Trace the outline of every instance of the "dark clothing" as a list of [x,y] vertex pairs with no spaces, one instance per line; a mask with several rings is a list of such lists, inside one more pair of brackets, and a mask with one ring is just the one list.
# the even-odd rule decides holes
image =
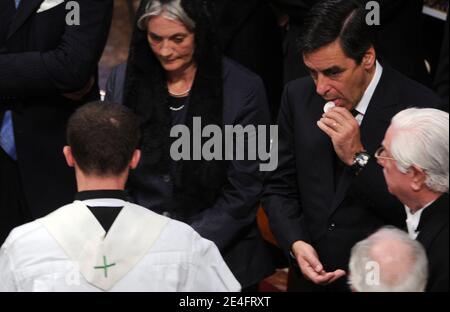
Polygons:
[[[140,179],[145,179],[138,184],[145,188],[138,192],[134,192],[137,202],[146,207],[151,207],[152,210],[173,218],[184,219],[180,216],[175,214],[177,203],[174,197],[174,187],[172,178],[175,173],[176,163],[170,159],[169,172],[162,174],[150,171],[145,174],[140,176]],[[119,103],[123,103],[123,85],[124,87],[127,64],[125,63],[119,65],[113,69],[108,79],[106,87],[106,95],[105,100],[109,102]],[[184,104],[184,108],[178,111],[170,110],[171,119],[170,122],[171,127],[178,125],[185,125],[186,121],[189,102],[188,98],[180,98],[168,97],[168,107],[180,107]]]
[[219,42],[223,52],[226,56],[236,61],[249,69],[261,77],[264,83],[267,93],[271,114],[274,122],[278,113],[282,90],[283,70],[282,39],[282,34],[277,24],[277,20],[274,12],[267,0],[215,0],[213,14]]
[[[185,215],[183,210],[180,211],[179,203],[174,193],[175,187],[173,178],[177,173],[177,165],[175,161],[171,159],[169,161],[169,172],[162,174],[150,171],[140,175],[132,172],[129,185],[132,189],[132,194],[138,204],[147,207],[151,207],[152,210],[169,217],[184,221],[190,223],[191,216]],[[169,97],[169,107],[184,107],[178,111],[171,110],[171,127],[178,125],[186,125],[187,114],[189,107],[189,98],[179,98]],[[140,166],[137,170],[145,169],[145,166]]]
[[130,201],[130,198],[125,191],[121,190],[94,190],[90,191],[84,191],[78,192],[75,196],[75,200],[83,201],[86,200],[107,198],[118,199],[125,201]]
[[[93,206],[88,206],[88,208],[102,226],[106,232],[108,232],[119,214],[124,206],[113,207]],[[119,190],[97,190],[93,191],[86,191],[80,192],[75,195],[75,200],[82,201],[94,199],[119,199],[125,201],[130,201],[129,197],[127,196],[126,192]]]
[[127,66],[127,63],[122,63],[113,68],[108,78],[105,89],[106,92],[105,97],[105,101],[111,103],[116,103],[123,104],[124,100],[124,89]]
[[24,199],[21,180],[16,162],[14,161],[0,148],[0,226],[0,244],[1,246],[11,230],[17,225],[26,223],[32,221],[31,216]]
[[[262,174],[259,170],[259,161],[225,161],[225,149],[218,151],[221,157],[207,160],[194,147],[200,145],[200,150],[210,139],[198,132],[208,125],[215,125],[224,131],[224,125],[266,125],[270,123],[270,114],[263,82],[259,77],[233,61],[224,58],[216,42],[208,14],[204,9],[205,2],[201,0],[182,1],[183,8],[190,13],[196,23],[194,60],[196,64],[196,72],[189,96],[184,123],[184,130],[189,129],[190,160],[173,161],[170,151],[172,144],[180,138],[170,137],[173,114],[169,108],[169,96],[166,73],[149,46],[146,32],[135,28],[132,40],[125,79],[113,79],[125,81],[125,88],[122,84],[116,87],[124,88],[123,103],[139,114],[142,120],[142,157],[138,167],[130,176],[129,188],[136,203],[189,224],[202,236],[212,241],[216,244],[228,266],[244,288],[257,283],[275,270],[271,254],[258,229],[256,221],[257,204],[262,191]],[[158,181],[148,181],[149,177],[158,178],[160,184],[169,184],[171,192],[158,198],[161,205],[155,205],[151,194],[159,193]],[[142,1],[137,15],[141,15],[147,1]],[[194,120],[202,124],[197,131]],[[220,133],[221,142],[226,143]]]
[[[6,40],[8,33],[9,28],[16,13],[16,11],[15,4],[13,0],[5,0],[0,2],[0,21],[2,21],[2,27],[0,27],[0,43],[4,43]],[[3,48],[5,47],[1,46],[0,47],[0,53],[4,53]]]
[[[2,194],[0,198],[10,197],[10,203],[1,203],[0,219],[5,220],[0,230],[0,239],[4,239],[10,228],[46,215],[71,200],[75,191],[75,182],[73,170],[67,167],[62,152],[65,142],[65,127],[67,119],[76,108],[86,101],[99,98],[97,86],[80,101],[72,101],[62,96],[62,94],[81,90],[91,78],[97,76],[97,64],[103,50],[109,30],[113,4],[113,0],[79,0],[81,19],[80,25],[67,26],[66,17],[70,11],[66,10],[64,2],[40,13],[37,12],[43,0],[22,0],[16,13],[11,14],[11,3],[14,8],[14,0],[1,0],[0,5],[0,124],[5,110],[12,110],[12,115],[17,153],[16,171],[20,174],[19,180],[21,185],[17,190],[17,198]],[[9,214],[18,214],[14,212],[6,212],[5,209],[20,209],[14,203],[22,199],[29,209],[29,215],[22,219],[8,218]],[[6,192],[3,187],[0,192]]]
[[435,79],[435,88],[437,92],[443,99],[443,104],[442,109],[447,112],[449,112],[449,19],[447,15],[447,19],[445,25],[445,32],[438,66]]
[[380,0],[381,10],[381,19],[379,29],[376,33],[375,41],[377,52],[380,57],[394,68],[409,77],[427,86],[431,86],[431,78],[425,66],[425,57],[423,35],[422,31],[423,27],[423,0]]
[[426,292],[449,292],[449,195],[444,193],[441,197],[423,211],[417,230],[419,233],[417,239],[425,248],[428,260],[429,270],[429,274]]
[[[291,82],[286,86],[279,118],[279,165],[276,171],[269,174],[265,184],[263,205],[269,217],[271,228],[283,249],[288,253],[293,243],[299,240],[305,241],[314,247],[325,270],[329,272],[338,269],[347,269],[352,246],[385,224],[404,228],[405,213],[403,205],[388,192],[381,168],[377,164],[374,156],[359,175],[355,177],[350,167],[345,167],[338,184],[334,183],[335,165],[335,153],[331,140],[316,124],[323,114],[325,102],[316,92],[315,84],[311,78],[307,77]],[[383,73],[365,114],[361,127],[361,142],[369,154],[373,155],[381,143],[392,118],[395,114],[411,105],[438,107],[440,100],[432,91],[409,79],[385,65]],[[326,287],[330,290],[348,291],[345,277]],[[312,290],[309,286],[298,290]]]
[[[272,273],[275,268],[270,250],[262,238],[256,223],[257,204],[262,191],[262,174],[258,170],[258,161],[227,161],[223,170],[218,171],[211,166],[201,167],[200,172],[194,172],[181,186],[185,191],[180,195],[176,184],[180,179],[179,164],[183,165],[193,161],[172,162],[168,154],[166,156],[171,163],[169,172],[160,174],[146,168],[146,153],[137,169],[130,175],[129,188],[136,203],[173,218],[188,223],[202,236],[213,241],[218,247],[231,270],[244,288],[253,285]],[[225,59],[222,67],[223,85],[223,120],[220,126],[227,125],[262,125],[269,124],[270,120],[264,88],[260,78],[233,61]],[[125,70],[122,65],[113,71],[107,85],[107,90],[112,92],[106,97],[115,102],[120,102],[123,92],[117,90],[123,88]],[[185,108],[178,112],[171,112],[171,126],[180,113],[185,114],[184,118],[189,118],[188,112],[193,98],[189,98]],[[194,116],[202,116],[202,126],[206,125],[203,116],[194,113]],[[204,182],[198,183],[189,182],[189,178]],[[188,186],[192,189],[188,193],[185,190]],[[212,176],[203,179],[199,175]],[[187,124],[186,119],[180,123]]]
[[[425,56],[423,47],[422,32],[422,17],[423,0],[381,0],[377,2],[381,5],[380,13],[381,17],[380,26],[376,26],[375,37],[375,44],[378,56],[394,68],[411,78],[423,84],[427,85],[431,85],[431,79],[424,62]],[[286,68],[285,76],[287,81],[308,75],[308,73],[303,63],[301,52],[298,52],[298,37],[302,35],[304,25],[304,20],[310,9],[318,1],[314,0],[272,0],[275,5],[290,16],[291,20],[291,27],[287,35],[285,45],[285,70]],[[365,4],[369,0],[358,0]]]
[[306,17],[309,11],[314,4],[317,3],[317,0],[271,0],[274,6],[278,9],[280,13],[289,15],[289,22],[288,26],[285,30],[283,41],[283,76],[284,84],[293,80],[310,75],[309,72],[304,64],[302,55],[299,49],[299,40],[304,28],[303,25]]
[[283,12],[289,15],[291,22],[295,24],[302,24],[312,6],[313,6],[319,1],[315,0],[271,0],[274,6],[281,10]]

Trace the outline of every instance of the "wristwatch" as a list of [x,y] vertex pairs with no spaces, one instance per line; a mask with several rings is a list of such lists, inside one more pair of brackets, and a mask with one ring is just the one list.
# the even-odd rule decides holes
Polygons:
[[355,154],[353,159],[353,163],[351,167],[354,174],[357,175],[366,167],[369,162],[371,158],[371,157],[367,152],[363,151]]

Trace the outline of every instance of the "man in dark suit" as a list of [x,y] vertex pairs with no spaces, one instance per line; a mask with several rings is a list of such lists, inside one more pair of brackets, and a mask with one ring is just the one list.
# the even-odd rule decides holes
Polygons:
[[382,175],[372,155],[380,144],[391,117],[409,105],[439,105],[439,98],[431,91],[402,75],[385,64],[379,64],[371,39],[370,29],[365,22],[366,11],[351,0],[330,0],[317,5],[310,12],[303,39],[304,62],[313,76],[291,82],[286,87],[282,102],[278,124],[279,128],[279,167],[267,177],[263,199],[263,204],[268,214],[272,230],[285,251],[291,253],[293,265],[298,264],[300,269],[297,275],[293,275],[296,290],[322,291],[331,290],[343,291],[348,290],[345,278],[351,247],[383,225],[403,225],[404,211],[400,203],[388,192]]
[[394,117],[386,133],[382,146],[376,154],[379,163],[382,167],[389,191],[399,199],[405,206],[407,217],[406,222],[409,235],[412,239],[417,239],[425,247],[428,258],[429,268],[429,276],[426,291],[449,292],[449,139],[449,114],[436,109],[408,109],[401,112]]
[[72,172],[66,168],[61,150],[65,143],[64,134],[66,121],[75,108],[86,101],[98,98],[97,75],[97,64],[106,42],[112,15],[113,0],[80,0],[76,2],[78,6],[66,6],[65,1],[55,0],[1,0],[0,5],[0,206],[0,241],[2,242],[13,227],[45,215],[71,199],[75,190],[75,183]]
[[[430,84],[431,80],[425,66],[422,33],[422,16],[423,0],[378,0],[380,7],[380,26],[373,26],[376,30],[374,43],[377,49],[379,57],[388,62],[391,66],[409,77],[426,85]],[[307,70],[304,65],[297,61],[301,58],[301,51],[298,53],[298,37],[301,36],[305,29],[304,24],[305,18],[312,6],[319,2],[318,0],[271,0],[274,5],[280,10],[288,14],[290,18],[289,29],[286,36],[285,47],[285,78],[287,82],[300,77],[307,75]],[[364,5],[371,0],[355,0]]]

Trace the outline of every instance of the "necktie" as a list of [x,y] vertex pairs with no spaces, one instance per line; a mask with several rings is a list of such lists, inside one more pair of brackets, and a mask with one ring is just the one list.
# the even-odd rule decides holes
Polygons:
[[350,111],[353,116],[355,117],[360,113],[355,109],[353,109]]
[[364,118],[364,115],[360,113],[360,112],[355,109],[352,109],[351,112],[353,116],[357,121],[360,126],[361,126],[363,118]]
[[[14,134],[12,116],[12,112],[9,110],[5,112],[3,117],[3,121],[1,125],[0,134],[0,146],[12,159],[17,160],[15,141]],[[15,6],[17,10],[21,0],[15,0]]]

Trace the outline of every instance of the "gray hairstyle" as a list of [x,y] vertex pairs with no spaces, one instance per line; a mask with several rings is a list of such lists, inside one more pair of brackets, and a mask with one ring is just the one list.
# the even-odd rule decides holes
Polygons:
[[448,193],[449,189],[449,114],[441,110],[426,108],[411,108],[398,113],[392,120],[391,125],[395,132],[390,148],[392,156],[395,160],[400,171],[406,173],[411,166],[416,165],[425,171],[427,177],[426,182],[427,187],[435,192],[444,193]]
[[[358,243],[352,248],[349,266],[350,275],[349,278],[349,283],[353,290],[360,292],[423,292],[426,286],[428,275],[428,260],[423,246],[417,241],[411,239],[406,232],[400,230],[393,227],[384,227],[366,239]],[[403,260],[410,259],[412,263],[411,267],[406,269],[406,273],[402,277],[392,265],[388,267],[377,262],[372,253],[375,247],[387,242],[394,242],[402,245],[407,249],[406,254],[390,254],[394,259],[395,266],[403,267],[408,264]],[[368,271],[373,263],[378,263],[380,276],[379,283],[370,283],[367,277],[372,273]],[[395,281],[387,281],[382,279],[383,273],[385,277],[391,278],[395,276]]]
[[191,32],[195,30],[196,25],[194,21],[190,18],[181,5],[181,0],[173,0],[169,2],[162,4],[160,0],[151,0],[147,5],[144,13],[139,19],[137,23],[138,27],[142,30],[147,30],[147,25],[150,18],[162,15],[166,18],[172,20],[177,20],[184,24],[185,27]]

